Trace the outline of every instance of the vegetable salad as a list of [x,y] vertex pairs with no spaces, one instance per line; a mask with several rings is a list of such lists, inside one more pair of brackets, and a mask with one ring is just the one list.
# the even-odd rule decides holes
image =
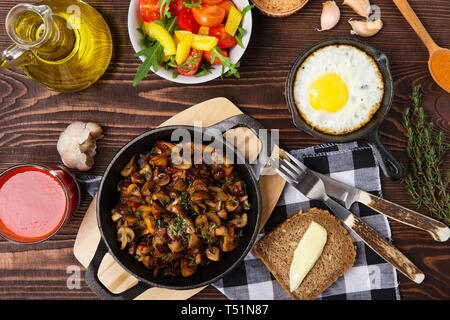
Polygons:
[[[145,48],[135,54],[139,57],[145,57],[144,61],[137,70],[133,85],[136,85],[147,76],[151,68],[156,72],[161,67],[172,70],[175,79],[178,75],[200,77],[210,73],[213,65],[222,65],[222,75],[240,77],[238,69],[240,62],[232,63],[229,57],[229,50],[238,45],[244,48],[242,39],[246,32],[242,25],[243,18],[248,11],[252,9],[253,5],[246,6],[242,11],[238,10],[231,0],[139,0],[140,16],[143,22],[139,30],[144,36],[140,44]],[[225,73],[225,68],[229,69]]]

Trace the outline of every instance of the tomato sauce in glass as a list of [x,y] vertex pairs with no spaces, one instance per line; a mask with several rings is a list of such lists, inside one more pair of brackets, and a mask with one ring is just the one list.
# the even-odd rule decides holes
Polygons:
[[22,243],[38,242],[48,238],[58,231],[61,226],[66,222],[78,205],[79,199],[79,188],[73,176],[64,169],[54,166],[23,165],[11,168],[0,175],[0,234],[10,241]]

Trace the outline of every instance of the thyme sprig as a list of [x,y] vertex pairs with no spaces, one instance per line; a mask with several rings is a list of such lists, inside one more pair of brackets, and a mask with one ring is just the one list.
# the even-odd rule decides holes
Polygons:
[[447,151],[450,150],[450,144],[445,142],[444,132],[436,130],[432,121],[428,119],[421,104],[421,85],[419,84],[413,88],[411,98],[413,106],[406,109],[403,115],[403,126],[407,129],[406,135],[408,139],[407,150],[411,162],[407,170],[407,174],[403,180],[406,185],[406,189],[412,198],[411,202],[415,204],[419,207],[425,207],[431,215],[441,220],[448,225],[450,225],[450,195],[448,191],[450,179],[450,171],[445,172],[440,168],[444,161]]

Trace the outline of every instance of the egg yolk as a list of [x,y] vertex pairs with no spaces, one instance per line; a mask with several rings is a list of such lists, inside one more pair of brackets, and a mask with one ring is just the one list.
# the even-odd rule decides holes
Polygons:
[[312,107],[317,110],[322,110],[334,113],[341,109],[346,103],[348,99],[348,89],[344,81],[337,74],[333,73],[328,73],[318,78],[310,85],[309,90],[309,100]]

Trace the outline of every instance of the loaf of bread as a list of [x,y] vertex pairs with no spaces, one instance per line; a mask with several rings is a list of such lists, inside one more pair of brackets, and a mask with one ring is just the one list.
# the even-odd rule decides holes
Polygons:
[[[353,266],[356,256],[356,252],[353,240],[337,218],[327,211],[316,208],[312,208],[306,211],[299,211],[287,219],[281,224],[262,237],[255,245],[254,251],[260,258],[280,284],[293,299],[306,300],[313,300]],[[294,252],[305,231],[313,220],[327,230],[327,240],[322,253],[313,267],[305,277],[303,281],[295,291],[290,292],[289,287],[289,272]]]

